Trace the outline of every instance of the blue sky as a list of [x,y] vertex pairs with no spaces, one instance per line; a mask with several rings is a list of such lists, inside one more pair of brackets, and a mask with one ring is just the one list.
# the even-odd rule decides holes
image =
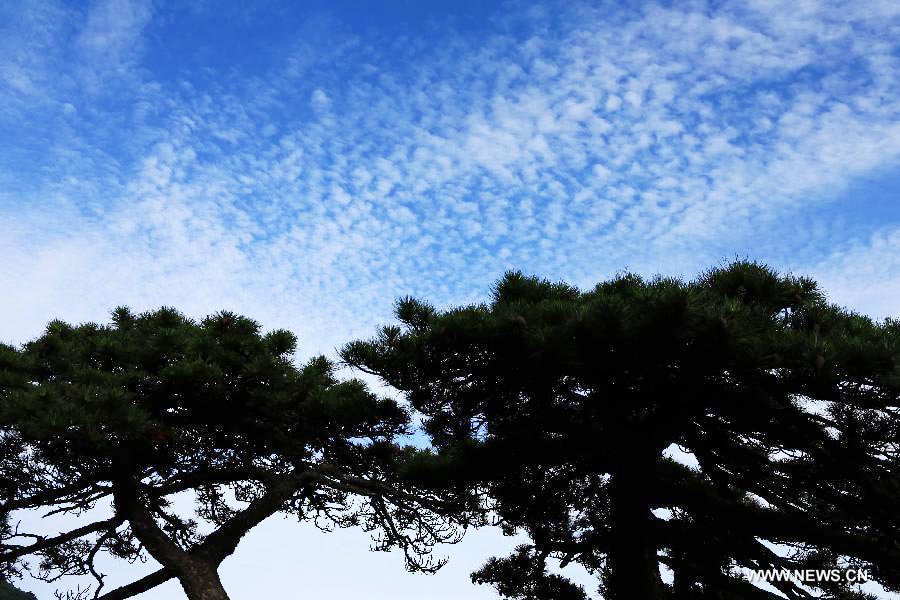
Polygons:
[[[895,1],[601,2],[193,2],[120,0],[63,3],[0,1],[0,252],[0,339],[16,343],[36,335],[50,318],[104,321],[115,304],[145,309],[167,304],[199,316],[227,307],[300,334],[303,355],[326,352],[388,320],[393,299],[411,293],[444,305],[479,300],[505,269],[515,268],[588,286],[623,269],[688,276],[735,256],[757,258],[782,269],[816,276],[834,301],[878,317],[900,314],[900,52],[900,4]],[[309,573],[327,572],[343,552],[382,583],[357,587],[346,577],[322,585],[337,597],[493,597],[488,590],[472,590],[465,575],[491,551],[512,544],[490,532],[479,533],[453,552],[451,566],[434,578],[404,576],[399,558],[366,556],[366,538],[350,533],[329,538],[268,523],[225,568],[236,598],[259,597],[239,582],[242,564],[278,571],[273,594]]]

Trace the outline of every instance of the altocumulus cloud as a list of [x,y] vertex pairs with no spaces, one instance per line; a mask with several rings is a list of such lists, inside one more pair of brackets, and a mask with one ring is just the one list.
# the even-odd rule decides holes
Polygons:
[[[85,9],[43,3],[14,11],[3,73],[3,216],[4,278],[16,284],[2,302],[12,324],[6,339],[30,335],[49,315],[100,319],[114,302],[146,307],[167,302],[197,313],[228,306],[301,330],[310,350],[325,350],[385,317],[392,298],[410,292],[445,301],[474,300],[503,269],[515,267],[586,284],[621,268],[686,274],[734,254],[760,256],[780,266],[820,273],[841,288],[855,289],[850,273],[871,254],[881,257],[875,281],[860,282],[874,293],[897,279],[896,261],[885,264],[896,224],[879,217],[842,219],[843,193],[860,177],[896,172],[900,141],[898,110],[897,3],[753,2],[734,9],[692,3],[621,10],[613,4],[531,7],[509,4],[475,32],[453,22],[394,37],[345,23],[335,11],[304,19],[300,30],[284,32],[264,46],[246,45],[257,59],[217,60],[216,48],[231,42],[201,27],[212,15],[128,0],[107,0]],[[195,44],[212,48],[206,63],[164,64],[161,48],[188,20],[201,29]],[[849,299],[880,312],[897,308],[856,294]],[[253,11],[232,15],[238,21],[277,19],[282,15]]]
[[[350,6],[295,9],[277,3],[250,8],[201,5],[187,8],[140,0],[104,0],[90,5],[41,2],[0,8],[0,273],[3,340],[20,341],[36,334],[49,318],[103,320],[114,305],[174,305],[196,316],[227,307],[300,332],[304,354],[328,351],[390,317],[391,300],[408,293],[452,304],[477,300],[505,269],[516,268],[587,285],[624,268],[689,276],[722,259],[746,255],[819,277],[836,300],[877,316],[900,313],[900,214],[893,208],[900,174],[899,4],[893,1],[701,3],[507,3],[487,11],[422,9],[367,15]],[[875,201],[864,194],[874,180],[887,189]]]

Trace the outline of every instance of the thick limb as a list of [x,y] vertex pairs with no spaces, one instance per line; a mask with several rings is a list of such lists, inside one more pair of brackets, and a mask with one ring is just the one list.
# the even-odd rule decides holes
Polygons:
[[218,567],[224,559],[231,555],[244,535],[266,518],[279,511],[289,499],[313,478],[314,474],[304,472],[273,484],[266,492],[223,524],[192,550],[186,551],[174,544],[156,524],[151,514],[136,496],[136,491],[120,490],[117,496],[117,506],[128,512],[128,519],[136,536],[163,568],[139,580],[99,597],[104,600],[123,600],[153,588],[173,578],[178,578],[190,600],[214,600],[228,597],[217,574]]
[[138,484],[133,478],[123,477],[115,482],[114,493],[116,513],[128,521],[134,535],[154,558],[174,576],[178,578],[189,600],[228,600],[228,596],[221,584],[216,571],[216,565],[199,559],[176,544],[157,524],[150,510],[144,504],[138,493]]

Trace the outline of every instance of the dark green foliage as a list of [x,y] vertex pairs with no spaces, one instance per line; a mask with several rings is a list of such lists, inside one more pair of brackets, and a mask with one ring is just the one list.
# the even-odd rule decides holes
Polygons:
[[555,574],[547,574],[545,564],[546,557],[537,556],[532,548],[521,545],[512,556],[502,559],[492,558],[478,571],[472,575],[472,582],[479,584],[493,584],[501,596],[518,600],[587,600],[587,596],[582,588]]
[[[102,588],[102,576],[94,569],[94,559],[100,551],[133,561],[144,548],[165,568],[140,582],[142,590],[177,576],[189,597],[225,597],[201,595],[220,585],[215,570],[248,530],[274,512],[287,512],[325,527],[358,526],[377,533],[375,550],[401,547],[411,568],[434,569],[426,554],[435,542],[455,537],[452,528],[421,504],[435,499],[397,481],[395,465],[409,453],[392,440],[409,432],[409,415],[394,401],[373,395],[360,380],[338,381],[333,364],[319,356],[299,368],[290,360],[297,341],[289,331],[262,332],[255,321],[226,312],[196,322],[169,308],[139,315],[118,308],[110,325],[50,323],[42,336],[20,348],[0,348],[0,519],[17,509],[45,508],[79,517],[85,509],[106,508],[108,515],[101,520],[82,519],[78,529],[56,538],[26,537],[7,528],[0,537],[0,568],[9,576],[21,568],[21,560],[30,555],[41,558],[40,576],[51,580],[63,574],[92,574]],[[185,491],[196,499],[196,515],[179,513],[170,498]]]
[[[900,400],[900,322],[877,322],[828,304],[813,280],[782,276],[757,263],[740,262],[709,271],[693,282],[623,275],[584,291],[511,272],[495,286],[490,303],[437,311],[426,303],[405,299],[396,306],[401,326],[384,327],[376,339],[348,344],[342,352],[344,360],[402,390],[421,413],[436,450],[411,464],[409,475],[429,484],[467,491],[509,531],[525,531],[532,541],[507,560],[493,559],[473,578],[493,584],[505,598],[580,597],[578,590],[545,573],[546,558],[578,563],[596,575],[605,598],[776,598],[740,576],[739,568],[865,567],[886,588],[900,591]],[[830,599],[857,597],[847,585],[821,584],[817,590]],[[669,458],[680,447],[700,464],[695,470]],[[802,587],[786,582],[775,585],[790,598],[808,597]],[[660,564],[673,570],[674,584],[661,583]]]
[[37,600],[34,594],[29,592],[25,592],[18,589],[11,584],[0,580],[0,600]]

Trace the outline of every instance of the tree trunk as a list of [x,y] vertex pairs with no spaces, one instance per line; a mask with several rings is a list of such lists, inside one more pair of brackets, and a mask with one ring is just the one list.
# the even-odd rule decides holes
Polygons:
[[138,485],[133,476],[123,469],[125,474],[114,481],[114,499],[117,515],[128,520],[132,532],[152,557],[178,578],[189,600],[230,600],[217,574],[217,568],[224,556],[218,560],[206,560],[202,557],[193,556],[178,545],[157,524],[150,509],[144,504],[138,492]]
[[611,484],[612,506],[612,536],[609,557],[610,578],[608,582],[609,600],[662,600],[667,597],[666,588],[661,579],[657,554],[657,545],[653,536],[653,516],[650,509],[646,478],[652,477],[651,471],[632,466],[614,474]]
[[693,578],[681,567],[679,566],[673,569],[673,576],[672,593],[674,599],[681,600],[690,600],[693,596]]
[[215,567],[208,566],[199,561],[191,561],[194,563],[189,567],[185,568],[178,578],[186,595],[189,600],[230,600],[224,588]]

